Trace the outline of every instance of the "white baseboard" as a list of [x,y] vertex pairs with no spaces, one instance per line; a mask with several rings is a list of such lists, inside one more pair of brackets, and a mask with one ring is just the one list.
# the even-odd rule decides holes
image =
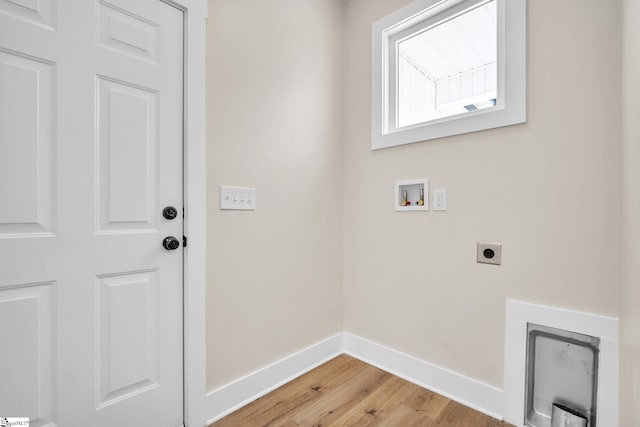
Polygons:
[[295,353],[279,361],[258,370],[242,378],[213,391],[206,393],[207,425],[216,421],[250,403],[260,397],[287,383],[320,365],[343,353],[343,334],[340,333]]
[[498,388],[419,359],[345,332],[344,337],[344,352],[356,358],[444,396],[502,421],[504,392]]
[[339,333],[229,384],[206,394],[206,404],[208,420],[207,425],[216,421],[337,356],[344,353],[426,388],[497,419],[503,420],[503,390],[418,359],[348,333]]

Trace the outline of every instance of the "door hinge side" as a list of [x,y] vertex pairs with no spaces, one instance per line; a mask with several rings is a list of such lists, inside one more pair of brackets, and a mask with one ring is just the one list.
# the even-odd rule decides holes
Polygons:
[[183,235],[183,247],[187,247],[187,237]]

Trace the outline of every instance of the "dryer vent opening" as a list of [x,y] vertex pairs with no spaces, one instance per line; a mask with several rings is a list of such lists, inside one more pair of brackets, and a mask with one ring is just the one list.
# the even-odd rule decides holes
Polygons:
[[525,425],[533,427],[596,427],[599,353],[600,338],[532,323],[527,323],[527,346],[525,392]]

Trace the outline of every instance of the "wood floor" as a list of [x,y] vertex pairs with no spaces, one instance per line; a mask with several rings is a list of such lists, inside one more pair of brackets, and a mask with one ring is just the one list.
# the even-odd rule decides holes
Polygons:
[[494,419],[346,355],[341,355],[213,424],[209,427],[297,427],[351,427],[356,426],[403,427],[506,427],[511,425]]

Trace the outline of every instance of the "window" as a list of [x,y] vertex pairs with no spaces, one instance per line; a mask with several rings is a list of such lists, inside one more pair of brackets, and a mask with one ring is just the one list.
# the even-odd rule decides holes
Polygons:
[[373,24],[372,44],[372,149],[381,148],[525,122],[526,118],[526,0],[418,0]]

